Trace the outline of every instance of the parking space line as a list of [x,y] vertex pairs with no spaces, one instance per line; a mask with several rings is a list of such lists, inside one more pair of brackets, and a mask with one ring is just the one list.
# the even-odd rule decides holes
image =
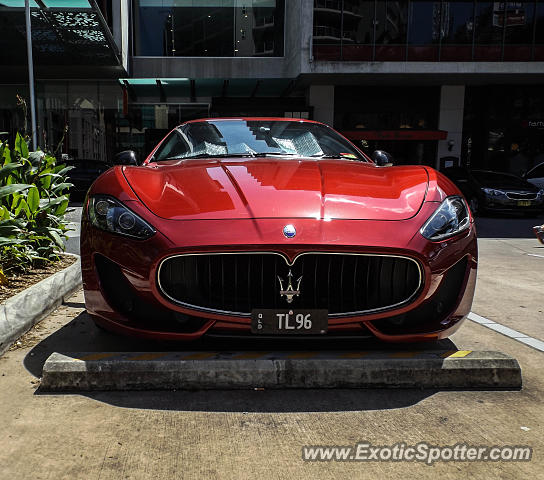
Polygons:
[[468,315],[468,318],[473,321],[477,323],[484,324],[491,324],[495,323],[495,322],[484,317],[478,315],[472,312],[471,311]]
[[503,325],[471,312],[467,316],[468,319],[483,326],[493,330],[506,336],[522,343],[539,351],[544,352],[544,342],[540,340],[522,333]]
[[463,358],[467,356],[468,354],[472,353],[472,351],[464,350],[457,350],[459,351],[455,351],[447,352],[441,356],[444,358]]
[[490,324],[486,324],[487,327],[496,331],[512,338],[528,338],[528,336],[501,324],[496,323],[492,323]]
[[544,352],[544,342],[540,340],[531,337],[527,337],[525,338],[519,338],[518,341],[519,341],[534,348]]

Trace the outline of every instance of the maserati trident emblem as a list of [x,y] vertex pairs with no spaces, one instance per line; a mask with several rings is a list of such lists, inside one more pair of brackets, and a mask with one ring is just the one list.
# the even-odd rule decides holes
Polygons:
[[286,238],[294,238],[296,235],[296,230],[294,226],[295,225],[289,224],[287,225],[285,225],[283,229],[283,233]]
[[284,280],[279,276],[277,276],[280,286],[280,296],[285,296],[287,303],[292,303],[294,297],[300,295],[300,287],[302,279],[301,275],[296,281],[296,289],[293,288],[293,284],[292,279],[293,279],[293,275],[291,270],[289,270],[287,288],[284,288]]

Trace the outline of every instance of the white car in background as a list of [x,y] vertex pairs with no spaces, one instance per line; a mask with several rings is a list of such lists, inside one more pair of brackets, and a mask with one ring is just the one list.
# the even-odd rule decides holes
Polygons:
[[524,177],[527,181],[540,188],[540,189],[544,189],[544,162],[543,162],[529,170]]

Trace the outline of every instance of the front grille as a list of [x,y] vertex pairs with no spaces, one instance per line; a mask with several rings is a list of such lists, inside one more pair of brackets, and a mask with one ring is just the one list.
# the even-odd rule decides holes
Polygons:
[[[284,256],[273,252],[259,253],[243,253],[193,254],[175,256],[165,259],[161,264],[158,271],[159,290],[170,300],[181,305],[201,310],[249,316],[253,309],[276,308],[327,309],[331,316],[373,312],[399,307],[410,302],[420,290],[423,280],[420,266],[417,261],[406,257],[385,255],[314,253],[300,254],[290,266]],[[280,277],[283,283],[283,289],[287,289],[289,272],[293,273],[290,281],[295,291],[300,277],[300,295],[294,297],[292,303],[288,303],[286,297],[280,295]]]
[[509,198],[513,200],[534,200],[538,197],[536,193],[531,193],[511,192],[507,192],[506,194],[508,198]]

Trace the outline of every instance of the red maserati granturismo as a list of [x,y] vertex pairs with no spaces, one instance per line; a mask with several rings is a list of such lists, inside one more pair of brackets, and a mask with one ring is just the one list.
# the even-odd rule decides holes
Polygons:
[[87,194],[83,214],[80,244],[86,309],[100,327],[124,334],[164,340],[189,340],[207,336],[267,337],[298,336],[306,338],[375,337],[388,342],[410,342],[442,339],[454,333],[470,310],[476,280],[477,246],[473,218],[461,193],[448,179],[430,167],[377,165],[341,135],[322,123],[312,121],[278,118],[226,118],[189,121],[170,132],[140,166],[131,151],[119,155],[117,165],[98,177]]

